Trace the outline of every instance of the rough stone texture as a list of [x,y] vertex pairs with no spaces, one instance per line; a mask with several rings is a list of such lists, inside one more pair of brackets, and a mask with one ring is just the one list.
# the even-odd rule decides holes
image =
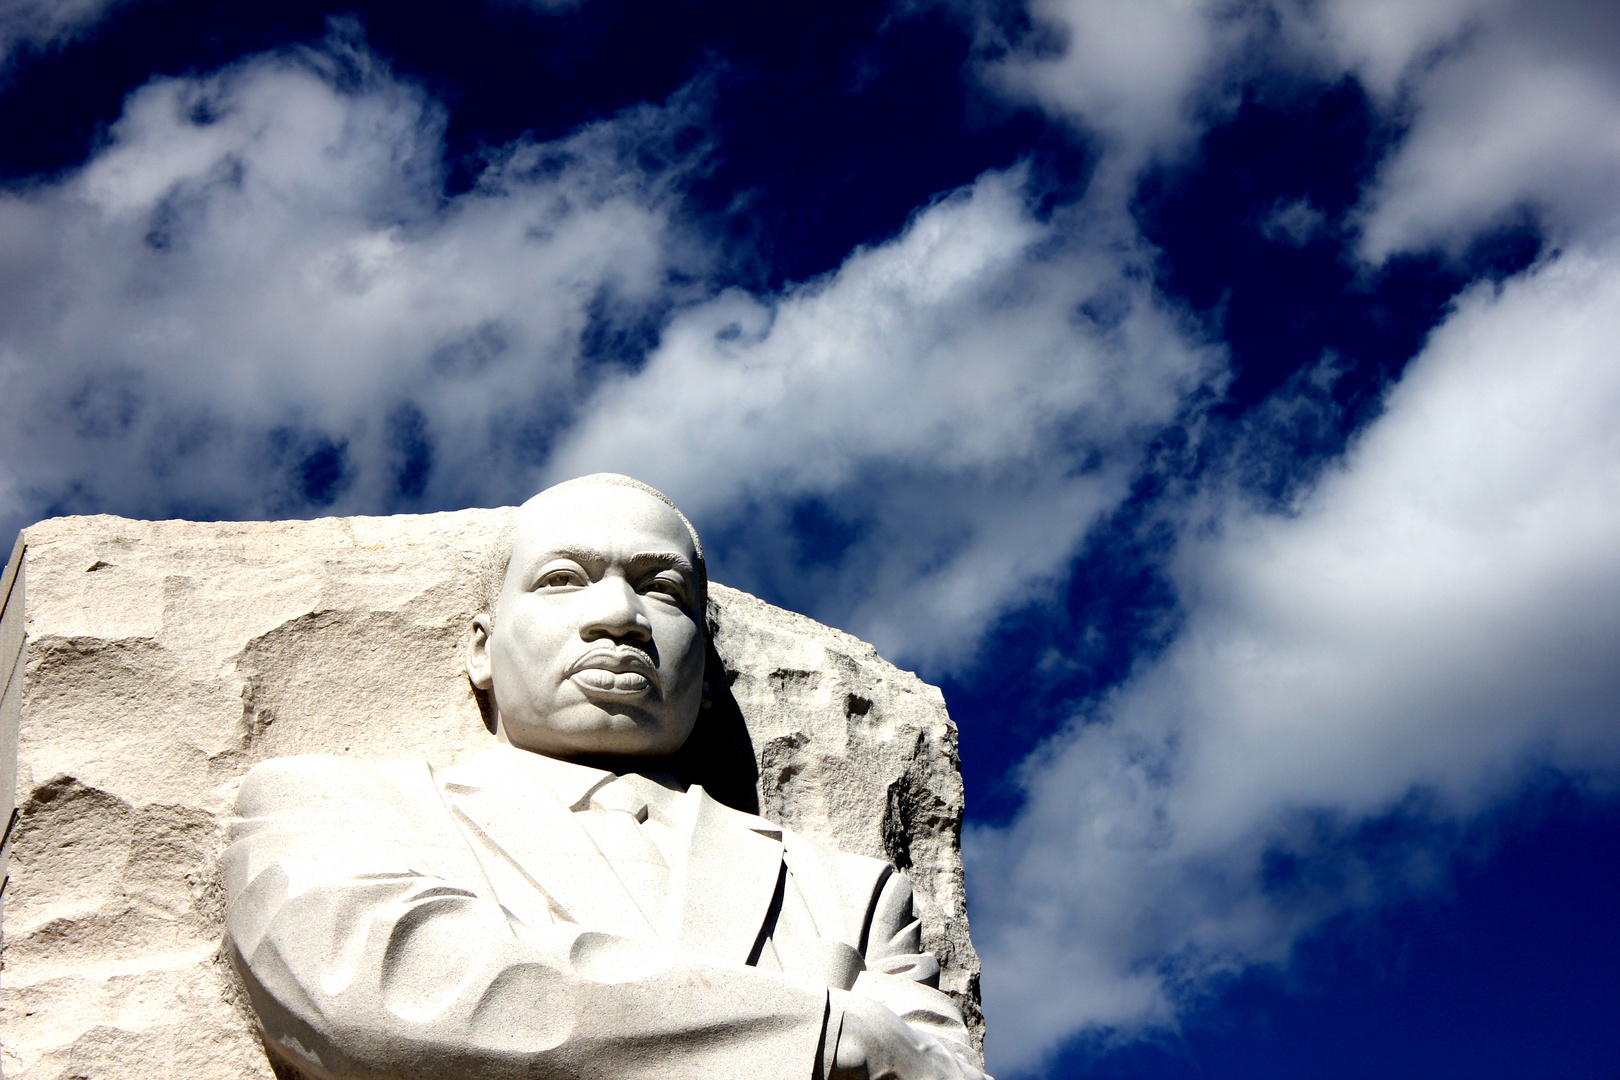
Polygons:
[[962,1005],[977,1039],[982,1033],[978,986],[979,960],[969,940],[959,839],[964,805],[956,731],[938,689],[887,663],[864,641],[736,590],[716,586],[715,646],[732,678],[731,688],[747,724],[759,766],[760,814],[839,849],[889,860],[912,878],[924,927],[923,946],[942,963],[941,985]]
[[[8,883],[11,841],[18,815],[15,807],[17,752],[21,713],[23,644],[25,639],[25,575],[22,557],[24,546],[20,536],[0,577],[0,801],[0,870],[0,905]],[[0,957],[3,957],[4,927],[0,920]],[[0,1031],[0,1047],[4,1044],[4,1033]]]
[[[11,837],[0,994],[0,1062],[9,1078],[255,1077],[270,1080],[271,1071],[221,962],[220,829],[245,769],[263,759],[317,751],[377,759],[425,757],[445,766],[492,742],[461,668],[461,651],[487,550],[512,511],[483,510],[434,515],[260,523],[139,522],[105,516],[55,519],[26,530],[23,556],[0,579],[1,672],[0,737],[18,714],[17,825]],[[886,663],[860,640],[717,584],[712,590],[710,628],[757,761],[759,812],[816,839],[894,861],[914,878],[927,946],[944,966],[942,985],[961,1002],[977,1035],[977,959],[967,936],[958,835],[963,807],[954,729],[938,690]]]

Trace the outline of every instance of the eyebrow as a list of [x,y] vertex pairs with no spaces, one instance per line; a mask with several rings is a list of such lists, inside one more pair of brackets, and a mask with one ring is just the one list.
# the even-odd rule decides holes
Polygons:
[[690,576],[695,576],[695,570],[691,562],[682,555],[675,552],[641,552],[631,556],[629,563],[632,567],[649,565],[678,570]]
[[[567,558],[586,566],[602,566],[609,562],[608,556],[598,550],[574,545],[560,545],[539,554],[531,560],[526,568],[527,575],[532,577],[545,562],[558,558]],[[632,569],[652,566],[677,570],[695,578],[696,572],[692,562],[679,552],[657,551],[635,553],[626,561]]]

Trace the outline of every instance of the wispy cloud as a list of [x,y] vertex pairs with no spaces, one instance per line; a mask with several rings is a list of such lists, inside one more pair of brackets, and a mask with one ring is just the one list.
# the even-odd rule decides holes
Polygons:
[[688,253],[671,226],[666,176],[624,164],[679,123],[662,110],[640,109],[554,144],[506,146],[467,194],[443,198],[439,108],[339,33],[322,49],[261,56],[208,77],[158,80],[131,95],[104,148],[77,174],[0,196],[0,454],[10,495],[0,515],[13,525],[42,512],[106,511],[247,516],[514,500],[527,490],[556,430],[590,390],[586,335],[668,299],[667,275]]
[[1305,200],[1299,199],[1276,205],[1260,225],[1262,233],[1270,239],[1297,247],[1305,244],[1322,232],[1328,225],[1322,211]]
[[[520,500],[548,479],[613,467],[664,486],[724,540],[731,576],[874,639],[898,659],[939,667],[971,653],[989,622],[1063,573],[1090,528],[1126,496],[1148,442],[1222,371],[1221,360],[1154,292],[1147,252],[1117,207],[1085,204],[1038,215],[1023,169],[993,173],[919,211],[898,238],[852,255],[837,271],[772,296],[714,289],[702,272],[709,248],[680,221],[680,157],[649,172],[653,150],[689,121],[681,105],[634,110],[557,143],[504,147],[467,195],[442,196],[438,107],[371,59],[349,30],[317,50],[262,56],[206,78],[160,80],[131,95],[107,145],[76,175],[0,199],[4,372],[8,518],[77,511],[235,516],[388,511]],[[795,515],[820,510],[837,519],[838,543],[801,551]],[[651,353],[594,355],[593,340],[633,337],[651,323]]]
[[0,0],[0,67],[22,49],[40,50],[60,46],[75,36],[88,30],[125,0]]
[[998,58],[980,73],[991,84],[1010,96],[1035,101],[1059,116],[1080,125],[1097,138],[1103,151],[1099,179],[1122,197],[1139,169],[1157,156],[1178,154],[1201,129],[1199,112],[1216,86],[1214,78],[1255,31],[1252,19],[1223,0],[1119,4],[1081,0],[1034,0],[1026,7],[1033,29],[1023,40],[986,42]]
[[1002,1067],[1023,1067],[1075,1029],[1174,1022],[1181,994],[1240,965],[1284,962],[1295,939],[1325,916],[1404,881],[1361,882],[1341,864],[1317,883],[1270,879],[1279,856],[1321,872],[1346,859],[1338,847],[1362,820],[1396,811],[1416,792],[1440,819],[1477,814],[1542,765],[1611,780],[1620,760],[1620,502],[1620,373],[1611,361],[1620,332],[1620,268],[1613,257],[1565,257],[1497,290],[1483,286],[1466,295],[1390,397],[1386,413],[1289,516],[1259,514],[1234,497],[1185,540],[1173,575],[1188,618],[1173,646],[1026,767],[1027,806],[1013,828],[972,834],[976,918]]
[[[644,370],[603,384],[586,416],[562,443],[550,469],[555,477],[603,467],[631,471],[664,486],[723,532],[739,531],[733,568],[906,660],[940,666],[970,653],[990,620],[1065,570],[1089,528],[1118,505],[1141,466],[1143,446],[1184,408],[1190,393],[1221,372],[1219,353],[1192,344],[1175,315],[1154,296],[1139,248],[1103,242],[1114,221],[1036,220],[1017,173],[996,173],[922,211],[896,241],[856,254],[829,277],[767,300],[731,293],[676,317]],[[851,532],[845,549],[815,551],[793,560],[784,515],[811,498],[833,508]]]
[[1455,250],[1480,233],[1522,214],[1533,215],[1556,242],[1615,232],[1620,204],[1620,75],[1620,10],[1609,4],[1523,5],[1475,27],[1466,44],[1429,60],[1410,80],[1405,105],[1411,112],[1411,131],[1385,164],[1361,214],[1362,254],[1377,261],[1399,250],[1428,247]]
[[[1620,769],[1620,635],[1620,369],[1611,362],[1620,340],[1620,248],[1615,235],[1613,49],[1603,48],[1615,19],[1590,5],[1453,4],[1277,6],[1251,25],[1247,48],[1262,35],[1332,77],[1347,70],[1411,122],[1356,213],[1366,257],[1466,242],[1531,210],[1562,246],[1519,277],[1464,293],[1344,459],[1283,514],[1258,509],[1240,492],[1213,485],[1186,506],[1172,576],[1186,622],[1169,649],[1083,713],[1023,768],[1026,807],[1010,828],[973,830],[969,842],[995,1067],[1017,1074],[1078,1034],[1105,1041],[1176,1023],[1184,1004],[1243,966],[1285,962],[1294,943],[1329,915],[1432,877],[1446,859],[1443,828],[1413,862],[1361,865],[1348,842],[1366,820],[1411,813],[1432,823],[1465,821],[1512,793],[1530,770],[1549,766],[1609,786]],[[1208,24],[1206,46],[1171,50],[1203,58],[1185,71],[1219,72],[1221,44],[1243,9],[1168,4],[1158,16]],[[1085,30],[1107,5],[1076,3],[1045,8]],[[1048,87],[1052,109],[1069,110],[1093,91]],[[1215,90],[1183,78],[1186,101]]]
[[[1126,209],[1143,167],[1186,153],[1255,61],[1360,82],[1405,132],[1355,211],[1328,232],[1358,237],[1365,258],[1465,243],[1529,212],[1562,247],[1524,275],[1464,294],[1348,455],[1282,515],[1259,510],[1220,478],[1168,511],[1183,537],[1168,572],[1182,605],[1180,636],[1025,764],[1026,808],[1013,824],[969,836],[995,1068],[1017,1072],[1077,1033],[1168,1024],[1211,975],[1283,959],[1321,918],[1402,879],[1358,873],[1337,840],[1421,794],[1427,815],[1461,820],[1487,806],[1534,763],[1595,777],[1615,767],[1620,636],[1620,451],[1611,419],[1620,411],[1620,248],[1615,240],[1613,19],[1601,5],[1325,2],[1120,4],[1039,0],[1031,12],[1045,28],[983,71],[988,83],[1093,135],[1100,163],[1089,195],[1055,211],[1034,201],[1021,168],[992,172],[920,209],[896,238],[856,252],[827,276],[768,295],[722,289],[715,249],[683,216],[681,177],[701,162],[662,150],[691,118],[684,103],[634,109],[558,142],[500,147],[470,192],[444,193],[440,107],[341,32],[320,49],[263,55],[208,76],[158,80],[130,96],[105,145],[77,172],[0,195],[0,522],[71,511],[240,516],[400,510],[514,501],[560,475],[615,467],[665,487],[707,530],[730,576],[874,640],[896,659],[948,670],[1009,607],[1044,597],[1148,465],[1145,447],[1168,427],[1191,422],[1223,372],[1223,353],[1153,288],[1154,257]],[[1318,211],[1281,204],[1268,227],[1295,244],[1326,235]],[[1273,872],[1279,858],[1306,868],[1284,888]]]

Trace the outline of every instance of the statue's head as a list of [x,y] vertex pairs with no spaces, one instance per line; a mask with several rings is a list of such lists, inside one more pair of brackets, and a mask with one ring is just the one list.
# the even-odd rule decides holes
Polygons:
[[517,747],[560,758],[669,755],[682,748],[707,698],[705,620],[707,582],[700,541],[688,521],[662,493],[627,477],[599,473],[554,486],[530,499],[516,513],[507,556],[504,544],[496,561],[498,587],[470,629],[466,665],[472,684],[489,694],[499,738]]

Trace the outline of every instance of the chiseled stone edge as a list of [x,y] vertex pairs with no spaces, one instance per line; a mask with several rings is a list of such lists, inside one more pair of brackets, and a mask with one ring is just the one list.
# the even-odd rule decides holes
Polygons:
[[10,840],[17,818],[16,796],[18,753],[20,731],[26,610],[25,538],[19,534],[0,581],[0,824],[0,916],[0,949],[4,939],[4,897],[9,878]]
[[[950,760],[948,765],[942,761],[940,765],[955,771],[955,729],[944,710],[944,702],[937,689],[925,683],[910,672],[901,671],[883,659],[872,645],[859,638],[796,613],[770,605],[748,594],[720,587],[731,595],[732,603],[742,608],[759,607],[761,614],[766,614],[765,625],[778,632],[794,637],[802,637],[829,651],[829,654],[841,654],[862,665],[871,664],[880,670],[870,672],[880,676],[880,681],[888,684],[891,690],[904,689],[907,697],[916,692],[923,700],[918,702],[927,713],[936,708],[948,731],[945,744],[934,749],[948,749]],[[952,928],[957,933],[946,933],[943,937],[956,939],[959,949],[965,948],[966,955],[953,949],[954,959],[968,968],[969,982],[954,994],[963,1001],[976,1037],[983,1031],[976,1006],[977,958],[972,955],[972,947],[967,935],[965,912],[961,907],[959,862],[958,863],[955,904],[946,905],[947,910],[938,912],[949,920],[954,914],[962,921]],[[0,640],[9,643],[15,636],[18,655],[12,666],[14,670],[27,656],[24,636],[26,612],[21,588],[23,580],[25,543],[20,537],[7,569],[6,585],[16,582],[15,597],[17,604],[7,604],[5,625],[7,630]],[[13,721],[8,733],[10,737],[10,753],[6,761],[15,777],[18,735],[17,716],[13,716]],[[98,516],[98,518],[82,518],[73,523],[89,533],[95,532],[94,524],[108,525],[123,523],[121,519],[112,519]],[[11,692],[13,714],[20,713],[21,681],[8,676]],[[45,543],[62,538],[61,527],[70,523],[60,518],[53,522],[40,524],[58,526],[56,530]],[[15,782],[6,785],[8,804],[15,801]],[[960,817],[960,784],[958,779],[955,792],[956,816]],[[258,523],[239,523],[237,528],[250,533]],[[150,525],[159,523],[129,522],[130,525]],[[169,522],[170,526],[190,523]],[[499,514],[498,510],[483,513]],[[370,519],[381,522],[388,519]],[[195,523],[202,527],[206,523]],[[8,595],[13,591],[8,588]]]

